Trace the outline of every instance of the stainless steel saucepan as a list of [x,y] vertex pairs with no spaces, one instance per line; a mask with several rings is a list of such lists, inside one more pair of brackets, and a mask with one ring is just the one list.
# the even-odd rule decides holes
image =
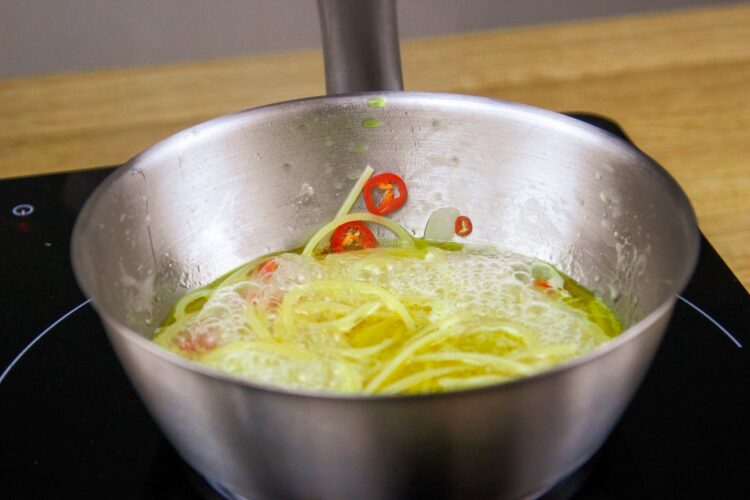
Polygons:
[[[146,150],[121,167],[96,190],[81,213],[73,234],[73,264],[81,287],[92,300],[119,357],[143,401],[182,457],[197,470],[241,498],[524,498],[537,496],[584,462],[599,448],[631,399],[647,369],[668,323],[677,295],[686,284],[697,260],[698,234],[694,213],[683,191],[658,164],[629,144],[603,131],[556,113],[507,102],[459,95],[402,92],[393,0],[358,2],[320,0],[329,96],[281,103],[224,116],[190,128]],[[628,327],[622,335],[585,356],[538,375],[495,386],[443,394],[398,397],[325,395],[252,383],[216,373],[161,349],[147,340],[179,295],[216,277],[250,259],[272,251],[295,248],[332,217],[358,174],[367,165],[400,173],[410,186],[409,203],[393,218],[420,234],[432,210],[444,206],[458,207],[475,222],[471,241],[487,242],[554,263],[612,304]],[[384,107],[371,106],[375,96],[386,98]]]

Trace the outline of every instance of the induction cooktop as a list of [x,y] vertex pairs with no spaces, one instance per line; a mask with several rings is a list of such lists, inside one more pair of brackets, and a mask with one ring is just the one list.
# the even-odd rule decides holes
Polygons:
[[[2,470],[1,495],[6,498],[133,498],[176,499],[231,498],[231,494],[192,470],[166,441],[139,400],[118,363],[94,311],[77,286],[71,269],[69,248],[72,225],[87,196],[112,171],[112,167],[74,173],[23,178],[0,181],[0,435]],[[652,367],[629,408],[603,447],[587,464],[544,495],[543,499],[590,499],[747,498],[750,390],[747,346],[750,341],[750,296],[704,237],[697,272],[679,299],[670,325]],[[602,117],[580,113],[570,115],[624,137],[623,131],[613,122]]]

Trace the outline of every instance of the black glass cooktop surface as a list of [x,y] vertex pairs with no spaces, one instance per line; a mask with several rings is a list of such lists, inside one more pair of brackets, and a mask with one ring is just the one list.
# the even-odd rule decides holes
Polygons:
[[[112,169],[0,181],[0,397],[1,495],[6,498],[152,498],[167,499],[222,498],[226,494],[191,470],[167,443],[140,402],[119,365],[96,316],[77,286],[70,266],[69,243],[73,222],[86,197]],[[548,499],[578,499],[747,498],[749,402],[748,356],[750,297],[705,239],[695,276],[678,301],[673,319],[655,361],[630,407],[604,446],[588,464],[544,496]],[[615,124],[598,116],[573,115],[622,136]]]

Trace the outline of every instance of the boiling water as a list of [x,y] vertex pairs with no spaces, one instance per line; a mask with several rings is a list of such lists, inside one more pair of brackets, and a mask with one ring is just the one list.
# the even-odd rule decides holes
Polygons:
[[169,350],[232,375],[263,383],[315,390],[363,393],[404,393],[444,391],[502,382],[544,370],[595,348],[621,332],[621,324],[609,308],[588,291],[547,263],[509,252],[486,249],[480,251],[451,250],[423,244],[415,248],[379,248],[314,257],[286,253],[254,261],[205,288],[185,295],[153,339]]

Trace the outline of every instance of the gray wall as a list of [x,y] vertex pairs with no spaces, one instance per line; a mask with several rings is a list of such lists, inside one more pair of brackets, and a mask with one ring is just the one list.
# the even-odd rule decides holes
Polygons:
[[[103,68],[149,65],[320,46],[315,0],[0,0],[0,77],[93,70]],[[732,2],[711,0],[399,0],[399,20],[402,39],[417,37],[621,14],[662,10],[683,7]]]

